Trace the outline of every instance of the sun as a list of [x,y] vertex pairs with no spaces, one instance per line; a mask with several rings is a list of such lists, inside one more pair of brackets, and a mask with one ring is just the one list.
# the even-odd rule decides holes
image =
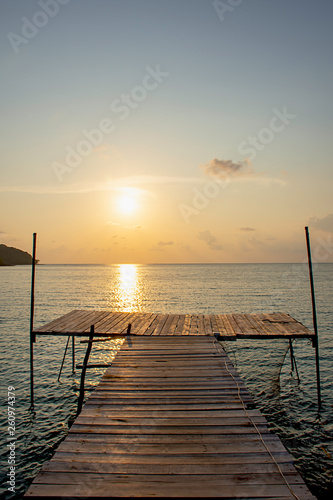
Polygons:
[[123,215],[130,215],[136,212],[137,210],[137,202],[134,196],[126,193],[122,195],[117,199],[116,203],[118,211]]

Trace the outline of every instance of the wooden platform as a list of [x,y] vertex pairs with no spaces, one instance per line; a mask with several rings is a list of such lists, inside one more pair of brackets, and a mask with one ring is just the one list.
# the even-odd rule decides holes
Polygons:
[[[293,466],[292,461],[278,437],[268,432],[266,420],[254,406],[251,398],[229,359],[214,337],[193,336],[169,337],[136,337],[128,336],[112,364],[91,396],[52,459],[43,467],[26,494],[26,498],[80,499],[115,498],[207,498],[212,497],[228,499],[242,498],[251,499],[314,499]],[[145,315],[141,315],[142,327],[136,330],[143,332],[148,328]],[[171,325],[176,316],[169,316]]]
[[89,334],[90,327],[93,323],[95,327],[95,333],[101,336],[113,334],[124,335],[130,322],[132,326],[131,335],[150,336],[168,335],[177,336],[211,336],[215,334],[221,340],[234,340],[238,338],[314,338],[314,333],[287,314],[283,313],[265,314],[216,314],[212,315],[196,314],[169,314],[133,313],[86,310],[75,310],[49,323],[34,330],[37,335],[47,334],[85,336]]

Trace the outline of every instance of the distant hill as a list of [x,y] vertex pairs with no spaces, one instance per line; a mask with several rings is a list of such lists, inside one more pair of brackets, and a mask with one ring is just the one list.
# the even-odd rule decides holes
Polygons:
[[[9,247],[3,244],[0,244],[0,266],[26,265],[31,265],[32,261],[32,256],[28,253],[13,247]],[[37,259],[36,263],[39,261]]]

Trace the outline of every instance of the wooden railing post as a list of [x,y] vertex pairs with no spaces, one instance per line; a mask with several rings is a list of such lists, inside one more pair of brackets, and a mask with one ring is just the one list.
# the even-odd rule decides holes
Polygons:
[[77,416],[79,415],[82,409],[84,397],[84,389],[85,377],[88,361],[92,346],[92,343],[94,335],[94,325],[91,325],[89,339],[85,356],[82,368],[81,377],[80,387],[80,391],[78,401]]

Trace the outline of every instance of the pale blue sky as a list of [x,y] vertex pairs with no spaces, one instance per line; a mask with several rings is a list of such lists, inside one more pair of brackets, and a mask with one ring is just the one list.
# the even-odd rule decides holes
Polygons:
[[[1,145],[2,213],[10,212],[12,216],[1,221],[0,232],[6,234],[7,242],[26,241],[34,224],[23,226],[13,207],[24,203],[31,220],[45,233],[47,225],[44,219],[58,213],[59,232],[63,221],[63,195],[53,193],[53,212],[40,214],[34,207],[42,194],[65,191],[98,190],[104,185],[110,186],[110,197],[116,178],[141,177],[140,188],[155,197],[164,196],[173,214],[180,203],[189,204],[193,187],[190,180],[203,177],[199,167],[214,159],[244,161],[238,145],[269,125],[274,109],[286,110],[296,117],[261,150],[257,152],[252,169],[271,181],[264,192],[254,183],[234,183],[185,229],[194,248],[199,230],[208,230],[218,239],[217,225],[221,227],[223,218],[217,216],[228,196],[239,209],[242,200],[253,207],[249,220],[244,216],[244,226],[260,227],[260,212],[271,213],[271,220],[280,221],[280,235],[285,227],[289,238],[299,241],[293,232],[313,218],[323,219],[331,213],[332,168],[331,151],[332,123],[332,28],[333,3],[328,0],[245,0],[226,13],[222,22],[211,0],[71,0],[65,5],[56,4],[60,11],[23,44],[19,44],[15,53],[8,36],[10,32],[22,36],[23,17],[32,21],[45,1],[11,0],[0,3],[1,114],[0,137]],[[84,137],[81,130],[96,128],[103,118],[110,118],[115,124],[115,132],[105,135],[102,148],[83,159],[78,167],[59,182],[52,168],[53,161],[64,162],[67,146],[75,148]],[[110,108],[112,102],[141,83],[147,72],[146,67],[158,67],[170,74],[122,121]],[[179,217],[170,223],[170,237],[177,243],[184,221]],[[231,260],[232,250],[219,254],[208,247],[207,260]],[[262,228],[261,241],[270,236],[268,220]],[[161,194],[144,177],[153,176],[155,185],[161,184]],[[290,253],[290,260],[300,259],[299,245],[296,253]],[[181,260],[165,253],[160,260]],[[239,213],[234,222],[235,230],[242,223]],[[28,201],[20,194],[22,190],[32,194]],[[167,186],[169,177],[182,179]],[[204,262],[205,254],[203,249],[196,257]],[[267,248],[267,260],[276,259]],[[74,250],[76,243],[68,241],[68,246]],[[279,194],[273,186],[281,183]],[[264,205],[257,208],[258,196]],[[234,235],[230,234],[230,240],[237,244]],[[135,262],[135,255],[125,258]],[[184,261],[196,258],[185,256]],[[142,225],[149,229],[144,219]]]

